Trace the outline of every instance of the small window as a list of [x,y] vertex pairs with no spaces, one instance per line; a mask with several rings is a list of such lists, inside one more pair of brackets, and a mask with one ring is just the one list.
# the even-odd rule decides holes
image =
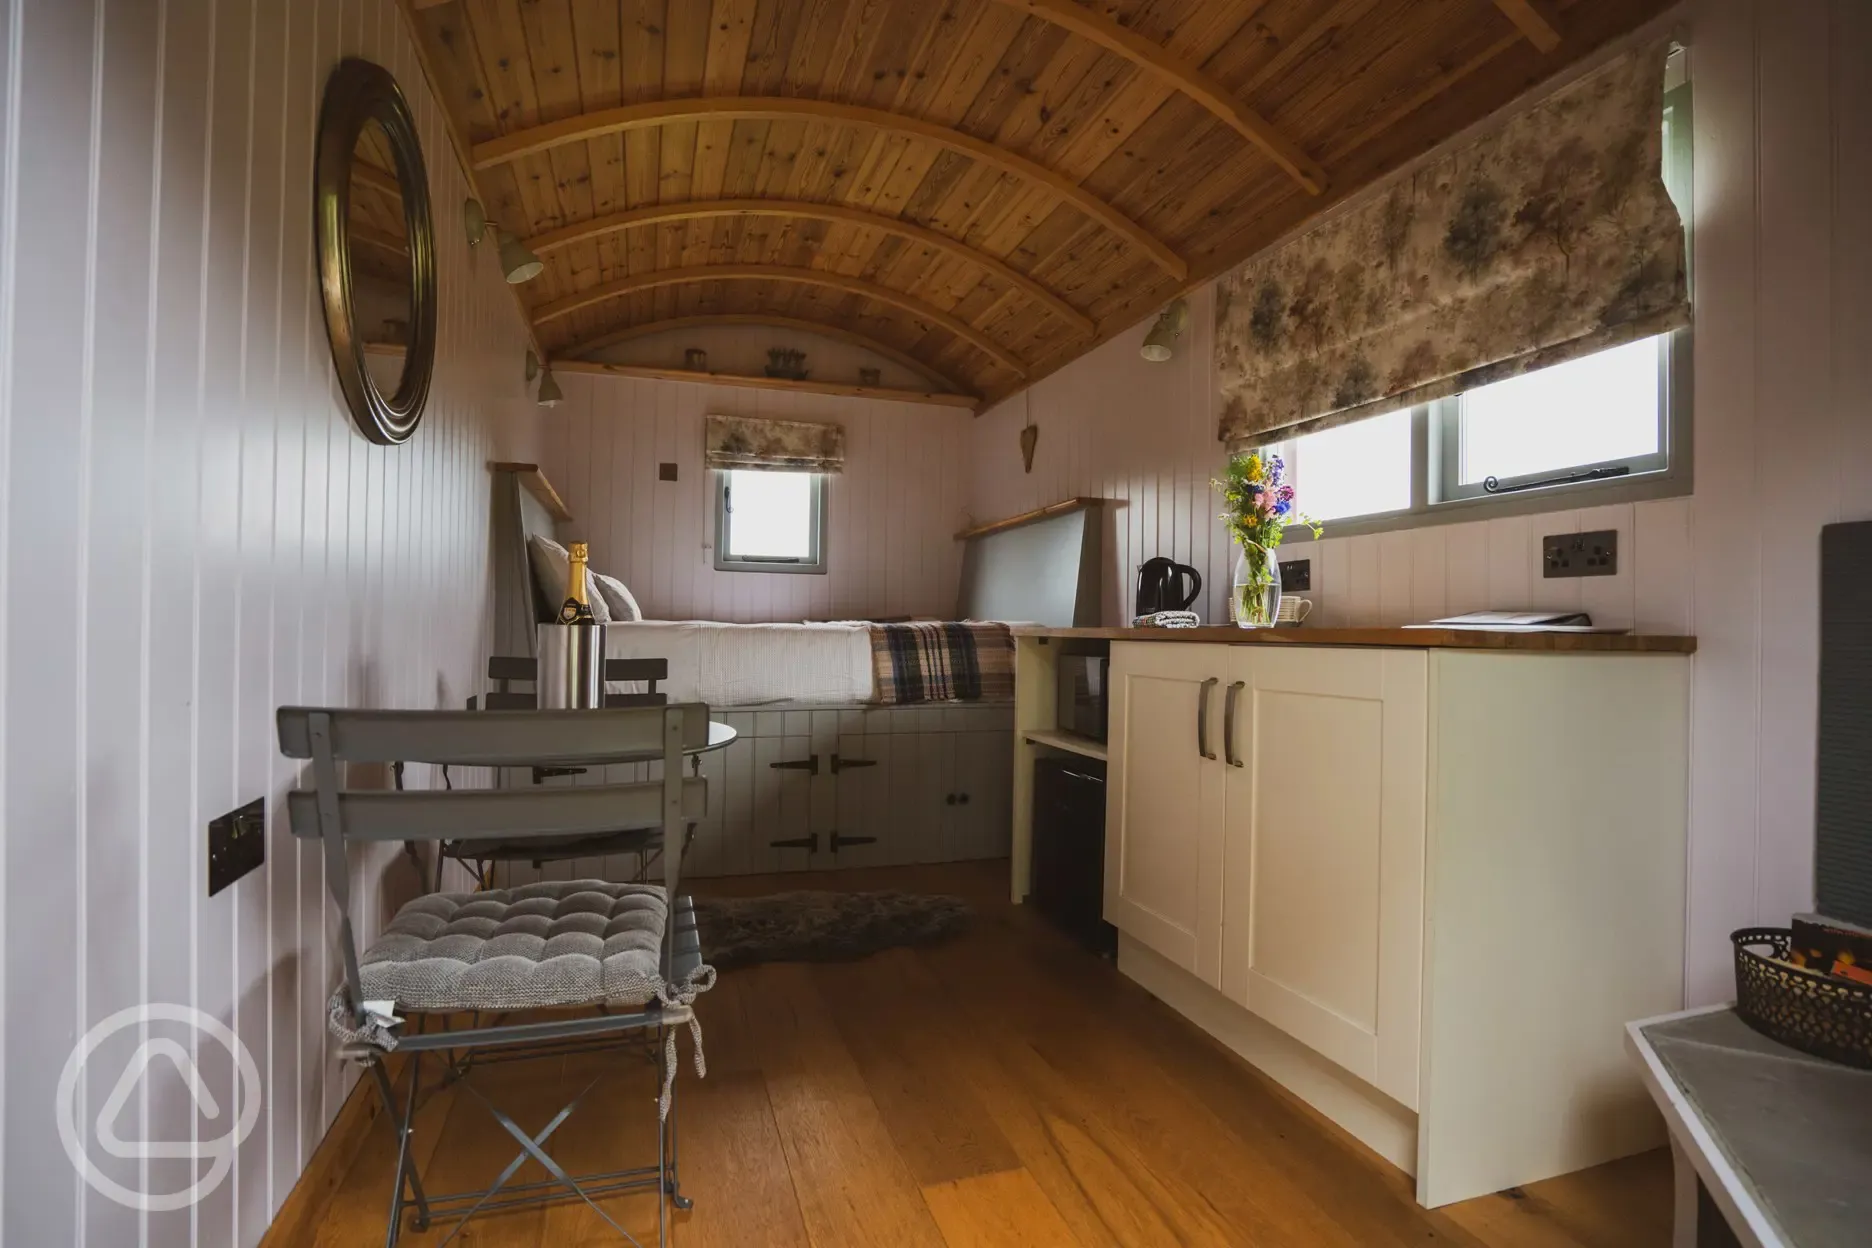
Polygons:
[[1303,514],[1319,522],[1405,511],[1411,507],[1411,463],[1412,409],[1405,409],[1293,440],[1288,453],[1290,474]]
[[824,573],[825,485],[823,473],[743,470],[718,471],[715,564],[717,570]]

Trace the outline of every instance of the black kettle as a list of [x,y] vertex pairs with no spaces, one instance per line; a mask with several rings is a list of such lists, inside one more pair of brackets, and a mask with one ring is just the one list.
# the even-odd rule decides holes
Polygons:
[[1200,574],[1193,566],[1177,563],[1166,557],[1154,557],[1144,562],[1139,570],[1134,617],[1166,611],[1187,610],[1200,594],[1203,582]]

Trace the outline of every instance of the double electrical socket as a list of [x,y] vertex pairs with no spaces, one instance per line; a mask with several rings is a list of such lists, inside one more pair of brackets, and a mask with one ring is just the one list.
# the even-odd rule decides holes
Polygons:
[[1567,578],[1617,575],[1617,530],[1603,530],[1543,536],[1543,578]]

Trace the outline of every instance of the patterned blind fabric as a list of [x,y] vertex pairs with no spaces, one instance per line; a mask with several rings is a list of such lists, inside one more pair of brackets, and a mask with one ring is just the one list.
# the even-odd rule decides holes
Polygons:
[[1218,436],[1236,450],[1356,421],[1688,325],[1684,230],[1662,177],[1663,91],[1667,42],[1623,54],[1473,142],[1442,154],[1377,197],[1244,264],[1217,281],[1215,353],[1224,406]]
[[717,415],[708,415],[705,424],[705,462],[709,468],[842,473],[845,459],[845,434],[840,425]]

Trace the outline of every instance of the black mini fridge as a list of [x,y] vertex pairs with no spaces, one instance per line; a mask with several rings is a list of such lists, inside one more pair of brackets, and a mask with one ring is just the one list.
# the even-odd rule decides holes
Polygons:
[[1106,781],[1105,763],[1090,758],[1047,756],[1035,760],[1032,856],[1032,902],[1039,911],[1090,950],[1107,956],[1116,953],[1117,931],[1102,918]]

